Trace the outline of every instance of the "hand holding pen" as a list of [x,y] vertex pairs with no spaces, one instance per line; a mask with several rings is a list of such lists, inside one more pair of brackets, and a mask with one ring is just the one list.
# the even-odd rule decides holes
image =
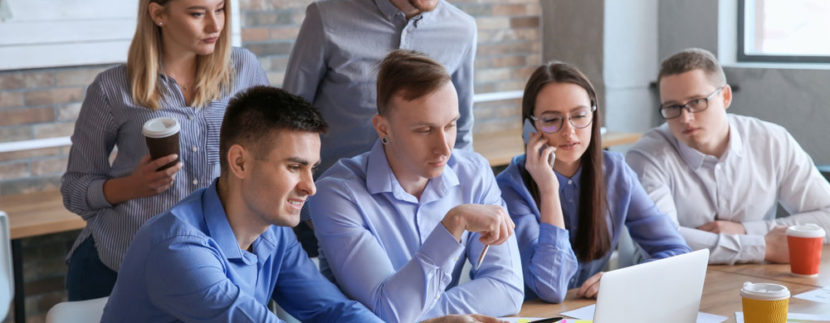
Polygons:
[[464,231],[474,232],[478,232],[480,235],[479,241],[486,246],[479,258],[476,269],[484,258],[486,251],[490,245],[496,245],[504,243],[513,233],[515,226],[505,209],[498,205],[464,204],[455,207],[449,211],[442,221],[442,224],[459,242]]

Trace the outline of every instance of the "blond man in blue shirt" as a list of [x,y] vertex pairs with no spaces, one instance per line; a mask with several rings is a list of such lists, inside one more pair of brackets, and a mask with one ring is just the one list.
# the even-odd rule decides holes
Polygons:
[[[398,50],[389,54],[381,64],[378,79],[378,113],[372,120],[379,137],[370,151],[352,158],[341,160],[321,176],[318,196],[310,200],[309,205],[321,251],[321,264],[324,273],[333,278],[347,295],[361,302],[386,322],[408,322],[456,313],[478,313],[496,316],[510,315],[519,312],[523,299],[521,264],[512,224],[507,214],[492,172],[484,158],[473,152],[453,150],[459,113],[457,96],[449,75],[439,63],[417,52]],[[470,282],[459,283],[462,268],[468,260],[473,266]],[[479,267],[478,258],[488,244],[489,250]]]

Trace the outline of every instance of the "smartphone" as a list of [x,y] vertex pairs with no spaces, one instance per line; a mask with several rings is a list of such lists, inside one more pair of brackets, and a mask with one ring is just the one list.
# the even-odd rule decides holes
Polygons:
[[[524,144],[526,147],[530,137],[531,133],[537,132],[537,131],[529,119],[525,119],[523,126],[522,136]],[[555,153],[552,153],[548,161],[550,167],[553,167],[554,162],[555,158]],[[548,146],[549,145],[545,144],[539,149],[540,156]]]

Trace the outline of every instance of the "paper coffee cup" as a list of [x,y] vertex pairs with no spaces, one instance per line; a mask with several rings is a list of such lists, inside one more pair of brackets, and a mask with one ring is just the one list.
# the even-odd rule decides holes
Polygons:
[[791,272],[795,275],[814,277],[818,275],[825,232],[821,227],[815,224],[810,223],[808,224],[789,226],[786,232],[790,257]]
[[[179,154],[179,139],[180,125],[176,119],[168,117],[160,117],[146,121],[143,126],[142,132],[145,137],[147,145],[152,161],[171,154]],[[175,165],[179,162],[180,158],[177,159],[157,169],[162,170]]]
[[790,293],[786,286],[776,284],[762,283],[754,284],[750,282],[745,282],[741,291],[744,322],[749,323],[786,323]]

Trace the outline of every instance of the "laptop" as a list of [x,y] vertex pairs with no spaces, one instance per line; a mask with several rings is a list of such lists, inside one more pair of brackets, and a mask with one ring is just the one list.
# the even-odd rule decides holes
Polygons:
[[696,322],[707,268],[709,253],[709,249],[702,249],[697,251],[607,272],[601,277],[593,321],[597,323],[618,322]]

